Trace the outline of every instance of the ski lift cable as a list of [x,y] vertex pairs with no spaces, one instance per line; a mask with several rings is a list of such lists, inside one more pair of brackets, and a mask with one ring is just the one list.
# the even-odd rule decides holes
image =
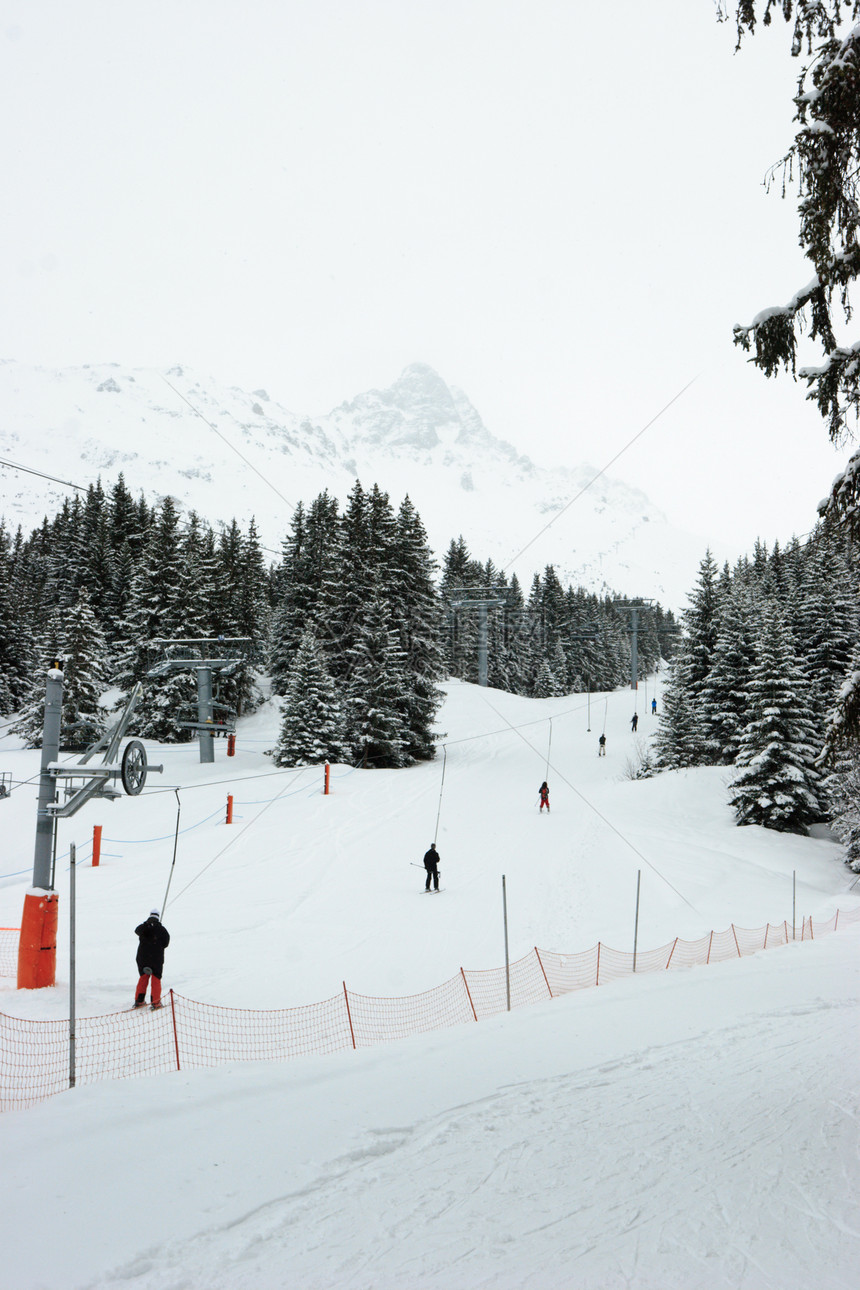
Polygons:
[[[141,796],[153,796],[168,792],[172,792],[177,788],[187,792],[197,789],[202,789],[226,785],[232,785],[244,782],[248,782],[263,778],[284,776],[297,768],[292,767],[239,777],[233,777],[219,781],[202,781],[198,783],[161,786],[159,788],[150,790],[144,789]],[[302,772],[310,767],[301,767]]]
[[[572,784],[560,770],[552,766],[553,774],[559,778],[602,820],[604,824],[624,842],[644,864],[648,866],[694,913],[701,917],[700,911],[657,869],[619,829]],[[511,726],[530,749],[543,759],[543,754],[515,727]],[[500,713],[485,698],[484,702],[504,721],[504,716]]]
[[[273,799],[264,805],[260,811],[194,876],[177,894],[174,898],[174,905],[185,892],[232,846],[251,828],[255,825],[272,804],[280,799],[286,792],[289,785],[285,784],[284,789]],[[301,768],[295,779],[299,778],[305,768]]]
[[4,458],[0,458],[0,465],[26,473],[28,473],[75,490],[84,493],[88,491],[87,487],[78,485],[70,481],[64,480],[49,474],[8,460]]
[[538,532],[502,569],[502,573],[506,572],[575,502],[579,500],[588,489],[615,464],[624,453],[653,426],[660,417],[698,380],[701,373],[697,373],[690,381],[669,400],[660,411],[627,442],[604,467],[575,494],[556,515],[543,526]]
[[551,718],[543,717],[535,719],[517,726],[510,723],[503,729],[486,732],[453,740],[447,738],[445,746],[451,746],[465,742],[469,742],[507,733],[512,730],[518,731],[537,724],[542,725],[548,720],[558,719],[564,716],[583,711],[587,708],[587,704],[581,704],[576,707],[567,709],[559,713],[554,713]]
[[187,405],[243,462],[253,472],[276,494],[285,505],[294,509],[294,505],[289,501],[283,495],[267,477],[260,471],[218,429],[195,405],[164,376],[163,379],[168,386],[178,397],[184,401]]

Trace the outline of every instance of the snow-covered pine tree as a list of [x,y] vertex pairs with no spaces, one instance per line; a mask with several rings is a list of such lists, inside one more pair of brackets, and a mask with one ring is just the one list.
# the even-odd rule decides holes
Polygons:
[[61,747],[69,749],[83,749],[100,738],[106,726],[105,715],[100,706],[100,696],[104,688],[106,671],[106,648],[104,635],[93,612],[87,587],[81,587],[75,604],[69,609],[54,610],[40,645],[38,663],[31,676],[29,694],[16,730],[30,748],[41,747],[44,716],[45,680],[48,669],[60,662],[64,673],[63,702],[61,712]]
[[505,607],[499,616],[501,620],[500,629],[502,635],[503,667],[498,674],[498,680],[493,680],[493,658],[490,658],[490,683],[516,694],[525,694],[528,677],[533,671],[529,630],[523,593],[517,575],[513,574],[507,589]]
[[274,752],[274,761],[278,766],[287,767],[347,761],[349,755],[343,712],[334,683],[327,670],[323,656],[311,629],[304,633],[294,660],[281,709],[282,718],[278,742]]
[[659,765],[665,768],[717,763],[721,746],[716,738],[710,738],[710,712],[706,704],[706,694],[715,653],[719,628],[720,596],[717,589],[717,569],[709,549],[700,564],[696,586],[690,596],[690,605],[683,615],[685,633],[673,657],[670,676],[663,702],[656,748]]
[[706,736],[700,756],[724,765],[733,765],[739,750],[740,738],[748,718],[748,687],[757,652],[758,601],[751,586],[740,583],[722,592],[717,639],[710,670],[700,689],[700,723]]
[[274,694],[285,694],[288,677],[304,631],[316,621],[317,607],[323,584],[335,559],[338,545],[338,501],[324,490],[307,508],[300,502],[293,516],[291,532],[284,542],[282,560],[275,577],[275,595],[268,653],[270,675]]
[[853,742],[839,751],[835,766],[825,782],[827,813],[831,827],[839,838],[844,848],[845,862],[853,872],[860,872],[860,745]]
[[857,579],[849,564],[843,538],[831,533],[817,533],[807,547],[800,584],[797,590],[796,618],[798,647],[810,688],[810,699],[817,718],[822,722],[829,716],[850,664],[854,647],[858,640]]
[[241,715],[255,707],[260,698],[254,679],[254,667],[262,662],[270,634],[269,580],[253,516],[246,535],[240,535],[237,550],[230,544],[232,567],[230,572],[214,570],[215,581],[235,579],[226,589],[226,595],[216,596],[214,601],[226,606],[223,625],[213,622],[219,634],[236,636],[251,641],[247,660],[233,677],[219,681],[219,697]]
[[62,746],[67,748],[82,749],[99,740],[106,727],[105,713],[99,702],[105,686],[107,671],[107,649],[104,634],[93,611],[90,593],[86,586],[81,586],[75,605],[62,616],[64,684],[61,729]]
[[444,666],[442,643],[444,622],[441,602],[433,581],[435,565],[422,521],[407,494],[398,510],[386,561],[387,595],[393,629],[398,637],[405,675],[404,716],[407,733],[406,752],[412,760],[426,760],[435,757],[434,721],[443,697],[438,684],[442,677]]
[[38,622],[34,624],[37,630],[44,630],[51,615],[59,608],[66,608],[75,600],[80,558],[82,505],[77,494],[70,500],[65,498],[60,511],[48,524],[48,535],[47,548],[44,555],[44,576]]
[[[58,608],[51,614],[43,631],[38,639],[37,647],[34,653],[35,663],[28,680],[28,688],[21,709],[21,715],[13,729],[28,748],[40,748],[42,743],[45,702],[46,676],[49,669],[63,664],[64,644],[64,611]],[[61,716],[61,738],[62,734],[62,720]]]
[[350,653],[347,698],[347,728],[355,765],[371,768],[400,767],[410,764],[409,743],[405,696],[408,684],[404,674],[404,660],[391,627],[387,603],[377,589],[371,597]]
[[157,679],[145,678],[154,658],[149,647],[155,638],[178,639],[188,636],[186,610],[187,572],[177,510],[172,498],[168,496],[163,501],[157,514],[132,585],[128,618],[122,631],[126,647],[119,661],[116,679],[122,690],[121,702],[125,702],[135,682],[144,681],[144,693],[133,718],[136,732],[143,737],[169,742],[185,742],[193,736],[178,723],[191,718],[196,710],[196,677],[191,671],[177,671]]
[[[447,671],[449,675],[472,681],[477,681],[477,622],[473,612],[450,608],[447,617],[444,645]],[[483,586],[483,569],[470,555],[464,538],[461,534],[458,539],[451,541],[444,559],[440,586],[443,602],[448,606],[452,591],[473,587],[477,588]]]
[[[358,641],[367,606],[375,591],[377,570],[381,553],[373,548],[371,533],[371,503],[360,482],[356,480],[347,500],[347,506],[338,523],[337,542],[333,560],[327,569],[318,600],[316,619],[317,636],[325,651],[329,670],[336,681],[348,681],[353,663],[353,653]],[[380,496],[377,489],[375,523],[379,521]]]
[[28,692],[33,650],[32,640],[28,632],[19,601],[13,544],[0,520],[0,717],[18,711]]
[[300,564],[303,558],[306,536],[304,503],[300,501],[293,513],[290,532],[282,544],[282,560],[275,573],[275,601],[273,609],[268,650],[268,668],[273,695],[286,696],[290,676],[302,636],[310,622],[310,609],[316,594],[305,587],[299,576]]
[[532,689],[532,696],[536,698],[544,698],[555,697],[561,693],[558,684],[547,659],[543,658],[538,667]]
[[805,680],[796,659],[793,641],[775,602],[765,602],[756,659],[748,686],[748,719],[740,738],[736,764],[740,769],[731,786],[730,800],[739,824],[756,824],[781,832],[801,832],[821,817],[820,774],[815,764],[817,739],[813,717],[807,701]]
[[719,598],[717,592],[717,567],[708,548],[700,564],[695,588],[691,594],[689,607],[683,614],[685,637],[682,666],[683,683],[688,691],[687,700],[694,709],[700,706],[702,689],[711,667],[716,644],[719,625]]
[[73,570],[74,574],[72,585],[76,594],[80,587],[85,586],[90,594],[90,604],[100,621],[108,590],[113,582],[112,553],[109,535],[109,509],[100,478],[96,484],[89,486],[81,515],[79,548]]
[[110,545],[109,584],[105,590],[103,604],[95,608],[112,649],[116,655],[128,647],[122,636],[123,627],[128,617],[132,583],[139,564],[151,522],[149,510],[143,496],[136,504],[121,473],[110,492],[108,503],[107,530]]
[[670,662],[664,687],[657,734],[654,743],[656,762],[661,769],[672,770],[701,764],[705,761],[706,747],[700,712],[694,711],[688,699],[686,687],[679,680],[678,674],[682,666],[679,652]]

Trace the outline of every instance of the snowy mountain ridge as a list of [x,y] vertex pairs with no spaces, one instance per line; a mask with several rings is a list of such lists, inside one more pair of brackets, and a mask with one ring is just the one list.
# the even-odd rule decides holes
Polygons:
[[[675,610],[683,605],[706,542],[672,527],[641,491],[608,476],[589,466],[539,465],[491,433],[466,395],[425,364],[413,363],[387,389],[370,389],[322,416],[296,415],[261,389],[229,388],[180,366],[162,371],[108,363],[52,370],[0,360],[1,458],[85,487],[100,477],[107,488],[122,470],[129,488],[153,498],[167,493],[214,524],[256,517],[263,542],[275,553],[287,532],[293,508],[327,488],[343,502],[355,479],[385,488],[395,505],[408,493],[418,509],[440,561],[451,539],[463,534],[473,556],[514,572],[528,585],[533,572],[553,562],[563,578],[596,590],[655,597]],[[34,527],[60,507],[70,491],[37,476],[4,468],[1,511],[8,527]]]

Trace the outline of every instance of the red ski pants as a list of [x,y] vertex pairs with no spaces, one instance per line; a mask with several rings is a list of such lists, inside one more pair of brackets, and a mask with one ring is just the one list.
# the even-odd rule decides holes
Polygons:
[[145,974],[140,976],[137,987],[135,999],[139,1001],[145,999],[148,985],[151,987],[151,1002],[155,1004],[161,1001],[161,980],[158,976]]

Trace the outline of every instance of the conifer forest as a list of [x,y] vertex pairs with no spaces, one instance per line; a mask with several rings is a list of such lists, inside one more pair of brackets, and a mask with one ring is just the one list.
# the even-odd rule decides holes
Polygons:
[[337,761],[367,768],[404,767],[435,756],[434,727],[445,677],[479,680],[480,599],[491,597],[485,620],[487,684],[532,698],[611,690],[631,684],[630,605],[639,606],[638,678],[662,668],[666,677],[654,748],[637,741],[631,773],[638,777],[703,765],[726,766],[729,800],[738,822],[794,833],[828,822],[845,844],[847,862],[860,871],[860,773],[851,719],[860,678],[856,555],[843,528],[825,521],[805,541],[765,547],[721,571],[706,552],[681,622],[658,604],[563,585],[551,563],[525,589],[491,561],[474,558],[462,537],[453,538],[440,564],[430,550],[422,520],[407,495],[396,508],[381,488],[355,483],[343,505],[326,491],[295,508],[278,554],[262,547],[254,521],[214,529],[196,513],[182,514],[169,496],[154,504],[134,497],[121,474],[112,487],[92,486],[29,534],[0,527],[0,713],[31,748],[40,744],[46,670],[56,658],[64,668],[63,747],[85,748],[101,736],[138,682],[144,687],[132,724],[136,736],[171,743],[193,738],[186,724],[196,702],[194,675],[186,670],[151,678],[153,640],[243,638],[248,644],[242,667],[220,682],[216,699],[240,715],[276,695],[283,715],[272,759],[280,768]]

